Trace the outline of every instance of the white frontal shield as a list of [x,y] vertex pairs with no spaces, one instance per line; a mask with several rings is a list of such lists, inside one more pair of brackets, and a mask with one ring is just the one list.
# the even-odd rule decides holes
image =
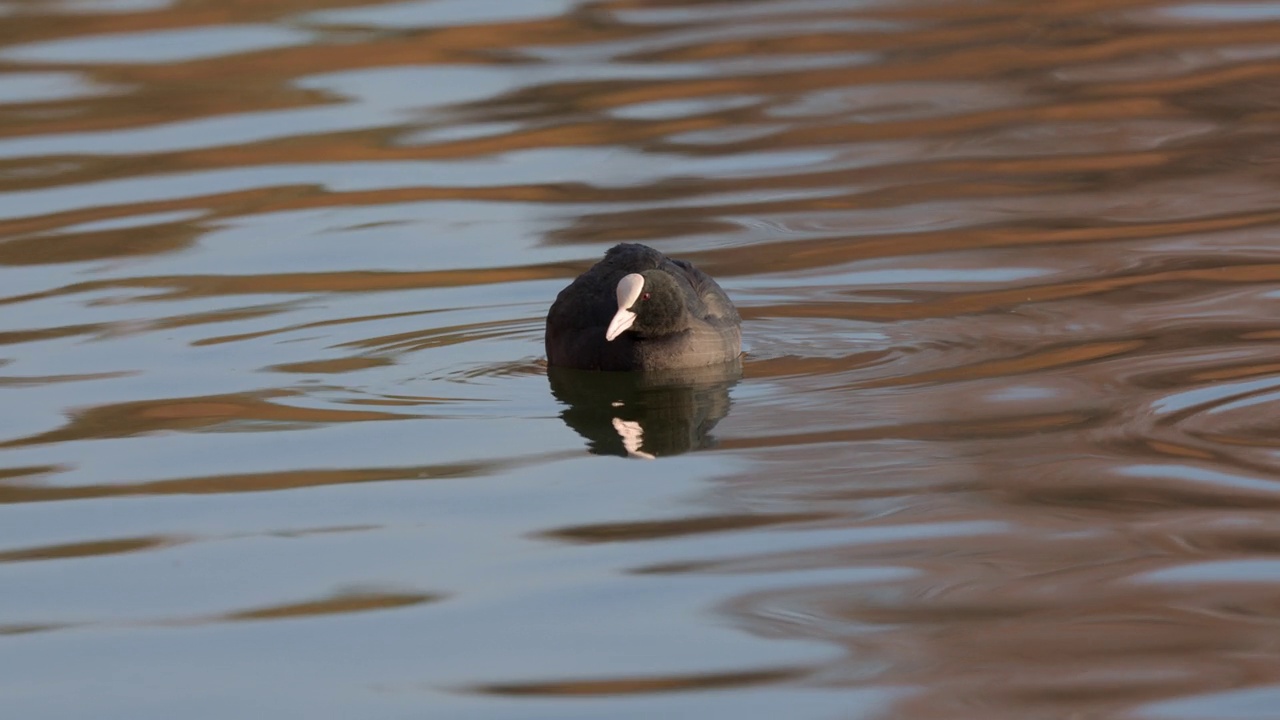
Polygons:
[[636,314],[628,309],[639,299],[644,285],[644,279],[641,275],[633,273],[625,276],[619,281],[616,291],[618,308],[609,325],[605,336],[607,341],[611,341],[632,326],[636,319]]

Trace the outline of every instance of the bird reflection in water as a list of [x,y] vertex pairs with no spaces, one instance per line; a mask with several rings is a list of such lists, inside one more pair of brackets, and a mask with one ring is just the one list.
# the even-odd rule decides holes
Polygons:
[[741,379],[742,368],[740,360],[728,364],[681,370],[641,372],[607,372],[579,370],[552,366],[547,369],[553,395],[566,406],[560,415],[566,424],[585,438],[592,453],[651,459],[675,455],[714,446],[711,430],[728,414],[731,405],[729,390]]

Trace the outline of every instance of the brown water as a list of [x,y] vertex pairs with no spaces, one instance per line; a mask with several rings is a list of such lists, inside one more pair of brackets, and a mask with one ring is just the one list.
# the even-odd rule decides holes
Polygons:
[[[352,0],[0,0],[0,704],[5,718],[982,718],[1274,718],[1280,692],[1280,2],[740,0],[442,0],[362,5]],[[740,304],[748,353],[743,377],[643,381],[548,377],[540,356],[543,312],[562,285],[618,240],[638,240],[701,264]]]

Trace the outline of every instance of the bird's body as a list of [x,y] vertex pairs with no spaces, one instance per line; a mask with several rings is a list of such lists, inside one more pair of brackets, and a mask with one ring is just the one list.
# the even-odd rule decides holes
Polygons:
[[625,243],[612,247],[603,259],[562,290],[548,312],[545,341],[549,365],[583,369],[626,371],[662,370],[701,367],[735,361],[741,353],[740,319],[737,310],[715,280],[685,261],[673,259],[645,245]]

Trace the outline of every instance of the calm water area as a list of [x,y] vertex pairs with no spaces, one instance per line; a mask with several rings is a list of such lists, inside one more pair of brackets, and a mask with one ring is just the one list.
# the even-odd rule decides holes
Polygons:
[[[1268,720],[1280,716],[1280,2],[1092,0],[0,0],[0,716],[9,720],[502,719]],[[545,312],[559,290],[618,241],[639,241],[697,264],[717,278],[742,311],[745,354],[740,377],[548,374],[541,345]]]

